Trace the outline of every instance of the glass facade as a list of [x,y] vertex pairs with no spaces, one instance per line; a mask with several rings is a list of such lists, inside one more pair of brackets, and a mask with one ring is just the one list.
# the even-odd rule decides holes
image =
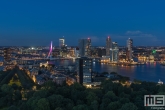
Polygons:
[[119,58],[118,55],[119,57],[118,53],[119,55],[119,50],[117,42],[112,42],[112,48],[110,48],[110,58],[111,62],[118,62]]
[[80,39],[79,42],[79,51],[80,53],[79,52],[80,57],[88,56],[89,58],[91,55],[91,39],[89,38],[87,39]]
[[92,72],[91,74],[92,70],[92,59],[85,57],[81,57],[83,58],[78,58],[76,61],[78,77],[78,81],[80,84],[92,82]]

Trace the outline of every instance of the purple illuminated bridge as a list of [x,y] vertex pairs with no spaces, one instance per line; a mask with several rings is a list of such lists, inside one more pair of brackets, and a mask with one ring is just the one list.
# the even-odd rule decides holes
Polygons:
[[52,41],[51,41],[49,53],[47,57],[47,58],[51,58],[52,56],[51,57],[52,54],[53,45],[52,47],[53,44]]

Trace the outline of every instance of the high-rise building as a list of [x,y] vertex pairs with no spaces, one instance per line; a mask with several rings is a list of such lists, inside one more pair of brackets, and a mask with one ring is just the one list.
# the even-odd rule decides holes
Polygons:
[[133,40],[129,38],[127,41],[127,45],[128,57],[127,55],[129,61],[130,60],[132,59],[132,50],[133,44]]
[[80,57],[85,57],[83,56],[90,57],[91,55],[91,39],[89,38],[87,39],[80,39],[79,41],[79,45],[78,43],[79,47],[79,49],[80,55],[79,53]]
[[67,45],[62,45],[64,46],[61,46],[60,52],[60,56],[65,57],[67,57],[68,49],[67,50]]
[[74,51],[75,55],[74,55],[76,58],[79,57],[79,48],[74,48]]
[[108,36],[106,40],[106,56],[110,56],[110,49],[112,46],[112,42],[110,37]]
[[9,48],[4,48],[4,60],[6,61],[10,61],[11,57],[11,49]]
[[62,48],[65,44],[65,39],[64,38],[65,37],[59,39],[59,47],[61,50],[61,46]]
[[119,50],[117,42],[112,42],[112,47],[110,49],[110,60],[113,62],[118,62],[119,57],[118,53],[119,55]]
[[97,48],[97,53],[98,57],[101,57],[106,56],[106,49],[104,48]]
[[92,59],[86,57],[82,57],[77,59],[76,60],[77,72],[78,78],[77,76],[77,81],[81,84],[88,83],[92,82]]

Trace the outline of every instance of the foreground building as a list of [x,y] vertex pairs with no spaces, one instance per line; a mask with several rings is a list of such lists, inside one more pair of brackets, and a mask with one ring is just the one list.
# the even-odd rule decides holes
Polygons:
[[76,59],[77,73],[77,77],[78,75],[77,80],[80,84],[91,83],[92,81],[92,59],[86,57],[83,57]]

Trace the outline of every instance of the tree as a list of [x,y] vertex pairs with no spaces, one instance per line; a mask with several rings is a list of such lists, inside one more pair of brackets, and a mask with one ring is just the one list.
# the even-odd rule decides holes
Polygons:
[[26,103],[27,107],[31,110],[34,110],[36,107],[38,100],[42,98],[39,97],[31,97]]
[[65,98],[62,100],[63,106],[63,108],[64,106],[66,110],[72,110],[74,106],[74,105],[73,101],[67,98]]
[[40,110],[50,110],[49,101],[45,98],[41,98],[37,103],[37,109]]
[[143,103],[144,105],[144,99],[142,97],[142,99],[138,96],[137,98],[136,96],[134,103],[138,108],[138,110],[142,110],[145,109]]
[[14,83],[10,86],[15,90],[19,89],[18,88],[18,86]]
[[46,90],[41,90],[36,92],[32,95],[35,97],[37,97],[46,98],[48,94],[48,91]]
[[30,99],[33,95],[35,92],[36,91],[28,91],[30,92],[25,92],[24,94],[27,99]]
[[88,94],[86,98],[88,106],[89,105],[91,105],[91,102],[95,100],[96,100],[97,102],[98,98],[95,93],[91,92],[88,92]]
[[73,110],[89,110],[89,109],[87,105],[78,105],[74,107],[73,106]]
[[54,86],[54,84],[51,80],[49,80],[45,82],[42,87],[43,89],[48,90],[52,88],[50,87]]
[[81,100],[82,104],[84,102],[86,102],[86,94],[88,94],[84,91],[81,91],[73,89],[72,91],[71,89],[71,100],[75,101],[74,102],[74,103],[78,103],[78,100]]
[[124,91],[123,89],[124,93],[129,94],[132,92],[131,88],[129,87],[124,86]]
[[70,94],[70,89],[66,86],[62,86],[64,87],[58,87],[56,90],[56,94],[58,94],[63,96],[69,98]]
[[90,89],[91,92],[95,93],[98,98],[98,102],[100,102],[103,96],[103,94],[102,90],[98,89]]
[[130,96],[131,95],[126,94],[123,92],[118,96],[121,98],[128,98],[129,100]]
[[6,84],[4,84],[1,88],[2,91],[6,93],[11,94],[13,93],[13,89],[11,88],[12,87]]
[[64,110],[60,107],[58,107],[54,110]]
[[165,85],[160,85],[159,92],[164,92],[165,90]]
[[117,102],[112,102],[107,106],[107,110],[118,110],[121,106],[120,102],[116,101]]
[[165,93],[165,92],[160,92],[156,95],[164,95]]
[[102,90],[103,88],[103,93],[105,93],[109,91],[112,91],[112,87],[113,85],[112,81],[108,80],[106,80],[102,82],[101,85]]
[[97,101],[98,100],[95,100],[91,102],[90,109],[93,110],[98,110],[99,105]]
[[122,104],[129,103],[131,101],[127,98],[120,98],[119,102]]
[[100,104],[100,109],[103,110],[105,110],[107,107],[109,103],[113,102],[118,100],[118,97],[112,92],[114,91],[110,91],[108,92],[103,96],[101,106]]
[[118,97],[112,92],[114,91],[110,91],[106,93],[103,98],[108,98],[112,101],[117,101],[118,99]]
[[25,102],[22,102],[22,103],[19,107],[20,110],[29,110],[28,107]]
[[19,110],[16,106],[12,106],[7,109],[9,110]]
[[22,100],[22,96],[20,90],[19,92],[18,90],[14,92],[14,99],[17,100]]
[[84,91],[86,88],[80,84],[79,83],[75,83],[70,86],[72,88],[70,89],[75,89],[80,91]]
[[63,98],[64,100],[63,96],[59,95],[56,95],[54,94],[52,95],[47,98],[50,104],[50,109],[54,109],[58,107],[63,107]]
[[136,106],[132,103],[127,103],[123,105],[120,110],[137,110],[138,109],[137,106]]

